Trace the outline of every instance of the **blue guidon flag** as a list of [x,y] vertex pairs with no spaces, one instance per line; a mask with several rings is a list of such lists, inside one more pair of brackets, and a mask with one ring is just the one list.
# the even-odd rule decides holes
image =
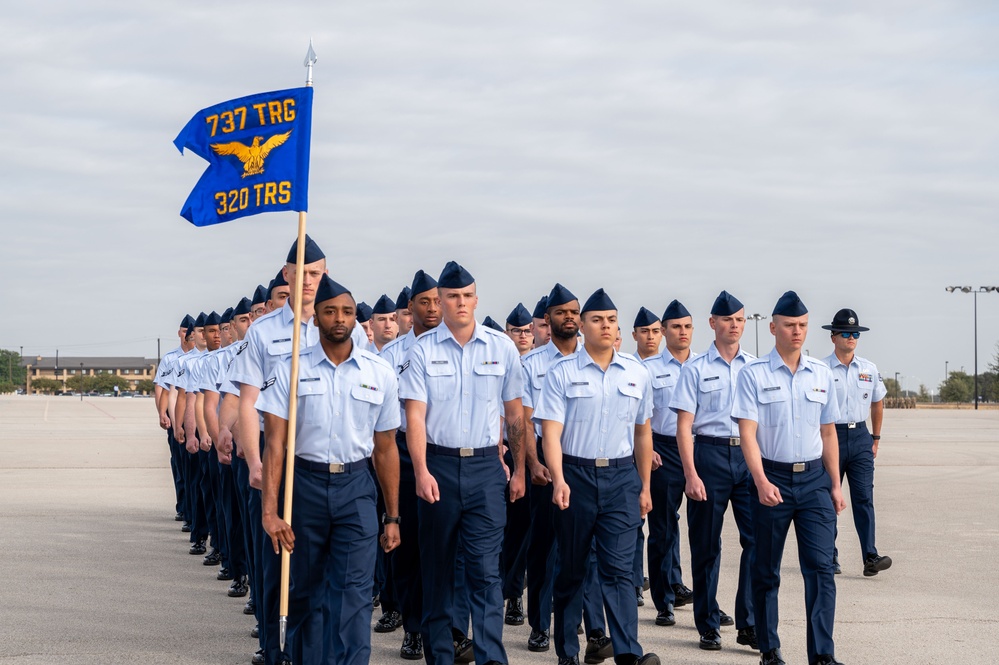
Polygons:
[[313,88],[303,87],[253,95],[224,102],[199,111],[185,126],[173,142],[181,152],[186,148],[210,163],[184,204],[180,215],[196,226],[207,226],[261,213],[290,210],[307,212]]

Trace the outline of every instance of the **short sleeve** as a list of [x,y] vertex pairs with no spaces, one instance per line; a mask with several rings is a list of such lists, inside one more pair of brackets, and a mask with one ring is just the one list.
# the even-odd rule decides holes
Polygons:
[[566,399],[564,387],[564,372],[557,365],[550,368],[546,376],[544,385],[540,393],[537,406],[534,411],[532,418],[534,422],[540,424],[544,419],[564,424],[566,415]]
[[839,410],[839,404],[837,399],[835,399],[835,389],[834,380],[831,371],[825,373],[826,390],[829,397],[822,409],[820,419],[820,424],[824,425],[836,423],[840,419]]
[[683,366],[681,370],[668,407],[675,412],[682,410],[691,413],[696,413],[697,405],[697,381],[698,375],[692,363],[688,363]]
[[[744,366],[738,375],[731,416],[732,420],[736,422],[743,419],[759,423],[759,415],[758,394],[755,376],[752,371]],[[836,402],[833,398],[829,402]]]
[[399,395],[402,400],[414,400],[427,403],[428,399],[426,380],[426,358],[423,344],[418,342],[411,347],[402,365],[402,370],[399,377]]
[[379,408],[379,412],[375,424],[375,432],[384,432],[399,428],[401,424],[401,419],[400,410],[398,406],[399,384],[397,378],[393,370],[386,370],[384,383],[385,389],[385,398]]
[[874,370],[875,378],[875,384],[872,399],[871,401],[874,403],[882,401],[887,394],[887,390],[884,384],[882,376],[875,366]]
[[530,371],[526,363],[521,363],[521,371],[523,384],[522,395],[522,404],[524,408],[534,408],[532,387],[530,379]]
[[[652,385],[650,375],[646,378],[644,388],[642,392],[642,396],[637,413],[635,424],[642,425],[652,417],[653,413],[653,405],[654,405]],[[647,368],[645,373],[648,374]]]
[[237,385],[249,385],[255,387],[263,386],[265,378],[262,374],[264,365],[262,354],[263,345],[257,330],[251,324],[246,340],[246,344],[241,346],[233,362],[229,376],[229,380]]
[[516,348],[511,341],[506,347],[507,362],[506,360],[507,370],[504,379],[504,383],[502,391],[502,400],[506,402],[518,399],[522,400],[525,389],[525,385],[523,365],[516,351]]
[[289,380],[290,372],[290,358],[276,364],[274,370],[274,374],[261,384],[260,392],[255,403],[255,407],[258,411],[275,415],[284,419],[288,419],[290,388]]

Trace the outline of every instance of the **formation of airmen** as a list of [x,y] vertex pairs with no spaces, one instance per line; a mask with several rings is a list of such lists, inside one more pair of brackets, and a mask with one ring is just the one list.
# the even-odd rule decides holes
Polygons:
[[[875,547],[873,475],[882,424],[885,389],[876,365],[854,354],[862,328],[854,310],[839,310],[828,326],[834,351],[822,361],[800,353],[808,328],[808,309],[792,290],[782,295],[771,313],[775,350],[758,360],[740,347],[746,312],[737,297],[722,290],[711,309],[712,342],[702,354],[692,352],[694,321],[682,303],[673,299],[661,317],[643,307],[634,320],[635,355],[622,353],[618,308],[602,288],[582,300],[559,283],[530,310],[518,303],[504,323],[476,320],[477,288],[473,275],[453,260],[435,277],[420,269],[395,301],[383,294],[370,307],[328,276],[325,254],[306,236],[304,269],[296,269],[297,240],[277,276],[225,311],[184,317],[178,329],[179,347],[163,356],[156,378],[159,424],[167,433],[176,497],[176,519],[190,535],[190,555],[202,555],[256,619],[254,664],[368,663],[374,607],[382,608],[374,632],[403,631],[400,658],[436,665],[507,663],[502,626],[530,623],[529,651],[555,651],[560,665],[597,664],[611,657],[617,665],[657,665],[661,660],[638,642],[638,608],[649,591],[659,627],[675,625],[675,608],[691,603],[701,649],[722,649],[721,626],[736,626],[736,643],[760,653],[760,664],[783,663],[777,629],[781,558],[793,521],[805,591],[808,663],[834,663],[836,516],[845,506],[840,481],[848,475],[865,576],[875,575],[892,565]],[[741,555],[733,617],[721,610],[717,597],[723,519],[730,504],[739,530]],[[299,336],[292,523],[282,521],[294,334]],[[287,642],[283,651],[279,639],[280,549],[291,552]],[[682,581],[678,511],[686,496],[691,590]],[[294,331],[294,287],[301,282],[301,329]]]

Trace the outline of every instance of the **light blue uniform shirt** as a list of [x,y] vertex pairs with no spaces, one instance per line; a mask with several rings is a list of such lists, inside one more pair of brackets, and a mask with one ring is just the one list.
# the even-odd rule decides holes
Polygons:
[[[385,345],[379,355],[395,369],[397,376],[401,375],[408,352],[415,342],[416,338],[415,331],[411,329],[406,334],[391,341]],[[400,398],[399,403],[401,420],[399,430],[405,433],[406,429],[405,402]]]
[[[541,392],[544,386],[546,374],[551,364],[563,356],[553,342],[550,341],[544,345],[530,351],[522,357],[522,363],[525,383],[525,387],[522,402],[525,408],[535,409],[539,401]],[[540,438],[542,434],[540,422],[534,422],[536,438]],[[575,351],[582,347],[582,341],[577,337]]]
[[157,375],[154,380],[154,384],[158,385],[162,388],[169,390],[170,384],[169,377],[171,377],[174,371],[174,364],[177,357],[184,352],[180,346],[163,355],[157,368]]
[[683,410],[694,414],[693,434],[714,437],[739,437],[738,427],[731,419],[731,410],[737,377],[741,369],[755,357],[740,348],[731,365],[720,356],[713,341],[707,351],[684,364],[668,406],[674,411]]
[[[356,462],[369,458],[374,448],[373,433],[393,430],[399,426],[397,403],[398,385],[394,370],[375,355],[354,346],[349,357],[338,366],[334,365],[319,343],[300,354],[298,385],[298,401],[295,455],[311,461],[327,464]],[[287,356],[278,362],[259,395],[255,405],[258,410],[287,419],[289,410],[291,357]]]
[[[643,362],[650,374],[654,405],[651,426],[654,433],[667,436],[676,436],[677,424],[676,412],[668,407],[682,368],[684,364],[675,359],[669,351],[665,350],[661,353],[647,358]],[[698,355],[691,351],[686,362],[689,362]]]
[[824,358],[823,362],[831,368],[835,384],[835,393],[840,414],[839,423],[864,422],[869,416],[871,403],[882,401],[887,392],[880,374],[875,364],[865,359],[855,355],[850,365],[843,365],[834,353]]
[[562,449],[565,454],[588,459],[607,458],[612,459],[629,457],[634,454],[634,427],[648,421],[653,412],[650,377],[643,365],[632,357],[614,352],[613,358],[606,371],[602,370],[587,353],[584,346],[580,345],[576,353],[555,361],[548,369],[545,384],[533,414],[535,422],[546,420],[563,423]]
[[498,445],[503,402],[521,399],[523,392],[523,377],[516,345],[504,334],[476,323],[472,338],[463,347],[458,344],[447,325],[443,324],[419,337],[409,351],[406,368],[400,376],[400,398],[407,400],[416,400],[427,404],[426,425],[428,443],[453,448],[478,448]]
[[186,392],[191,392],[189,367],[190,363],[204,353],[195,347],[188,352],[177,357],[174,369],[172,386],[176,388],[182,389]]
[[205,351],[197,358],[187,363],[188,371],[187,391],[193,393],[198,393],[203,391],[204,384],[207,376],[213,374],[213,367],[216,363],[216,357],[220,350],[216,349],[215,351]]
[[248,342],[244,339],[235,342],[228,347],[231,351],[228,359],[220,372],[219,383],[220,381],[219,389],[220,393],[232,394],[238,397],[240,394],[239,384],[233,383],[230,379],[230,375],[234,366],[237,356],[245,351],[248,346]]
[[839,417],[832,372],[822,361],[802,355],[798,369],[793,375],[775,348],[768,355],[747,364],[740,373],[731,419],[737,424],[738,419],[748,419],[758,423],[757,438],[762,457],[773,461],[790,463],[811,461],[821,457],[823,449],[819,425],[835,423]]

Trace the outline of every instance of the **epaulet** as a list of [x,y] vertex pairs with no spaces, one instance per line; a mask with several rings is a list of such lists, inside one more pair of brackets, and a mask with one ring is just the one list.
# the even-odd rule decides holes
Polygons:
[[544,351],[546,344],[531,350],[522,357],[522,362],[526,362],[529,359],[539,354]]
[[414,335],[415,339],[419,339],[426,336],[436,330],[436,328],[432,328],[418,335]]
[[575,359],[577,355],[577,352],[555,359],[550,366],[550,369],[552,369],[558,365],[570,359]]
[[511,338],[503,332],[497,331],[492,328],[479,324],[479,326],[483,331],[491,335],[504,338],[508,340]]
[[645,367],[644,366],[643,362],[639,360],[634,356],[630,354],[623,354],[619,352],[617,357],[624,359],[641,367]]
[[392,340],[385,345],[382,349],[382,353],[384,353],[391,348],[396,345],[400,344],[405,337],[406,336],[401,336]]
[[371,361],[375,364],[380,365],[389,370],[394,371],[393,367],[385,360],[379,356],[365,349],[358,349],[356,354]]

